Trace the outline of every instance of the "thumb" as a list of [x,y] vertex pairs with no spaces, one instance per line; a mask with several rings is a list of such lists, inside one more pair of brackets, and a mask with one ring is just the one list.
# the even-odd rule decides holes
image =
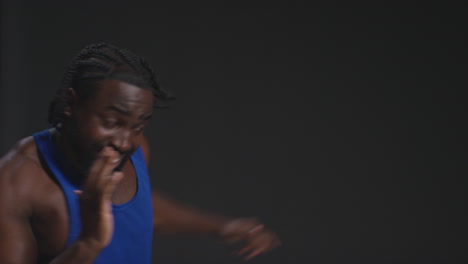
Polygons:
[[247,231],[248,236],[251,237],[252,237],[262,232],[264,229],[265,228],[263,224],[260,224]]

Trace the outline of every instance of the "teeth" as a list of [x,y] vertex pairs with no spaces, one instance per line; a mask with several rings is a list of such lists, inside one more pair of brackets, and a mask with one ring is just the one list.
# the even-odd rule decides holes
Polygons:
[[120,158],[116,158],[118,159],[114,159],[113,162],[114,163],[118,163],[120,160]]

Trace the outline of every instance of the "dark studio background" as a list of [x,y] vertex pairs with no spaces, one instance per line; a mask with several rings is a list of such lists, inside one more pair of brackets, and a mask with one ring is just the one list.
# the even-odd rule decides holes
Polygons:
[[[155,188],[200,208],[232,216],[257,216],[280,234],[284,244],[280,249],[254,259],[251,263],[468,263],[466,236],[464,161],[466,157],[462,141],[465,103],[462,75],[466,72],[464,10],[462,4],[439,6],[397,4],[388,0],[385,5],[329,2],[326,6],[286,3],[261,7],[203,7],[190,1],[141,2],[137,1],[59,1],[1,0],[1,23],[0,150],[3,154],[16,140],[48,127],[46,120],[48,104],[70,60],[84,45],[104,41],[131,50],[147,59],[155,69],[163,86],[179,98],[169,110],[158,110],[147,132],[152,148],[151,172]],[[231,248],[208,239],[155,237],[153,263],[242,263],[239,257],[230,255]]]

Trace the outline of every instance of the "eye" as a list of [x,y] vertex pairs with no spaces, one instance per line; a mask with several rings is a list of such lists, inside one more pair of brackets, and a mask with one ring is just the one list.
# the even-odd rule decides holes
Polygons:
[[104,127],[109,129],[114,128],[116,128],[118,126],[118,122],[116,120],[110,119],[112,120],[104,120],[103,123]]
[[139,133],[144,130],[144,126],[137,126],[139,127],[135,127],[134,130],[136,133]]

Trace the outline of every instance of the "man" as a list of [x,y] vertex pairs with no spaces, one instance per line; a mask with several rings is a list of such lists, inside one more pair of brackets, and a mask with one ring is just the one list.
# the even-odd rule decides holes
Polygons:
[[151,117],[153,106],[162,104],[170,98],[157,85],[153,72],[143,59],[129,52],[107,44],[95,44],[84,48],[74,59],[64,77],[63,83],[50,107],[49,120],[53,128],[35,134],[18,142],[0,161],[0,264],[39,263],[114,263],[150,263],[152,231],[169,234],[192,234],[217,236],[228,242],[245,242],[245,246],[238,252],[248,259],[277,247],[280,243],[275,233],[267,229],[255,219],[231,219],[197,210],[181,204],[165,196],[151,191],[147,169],[150,153],[143,131]]

